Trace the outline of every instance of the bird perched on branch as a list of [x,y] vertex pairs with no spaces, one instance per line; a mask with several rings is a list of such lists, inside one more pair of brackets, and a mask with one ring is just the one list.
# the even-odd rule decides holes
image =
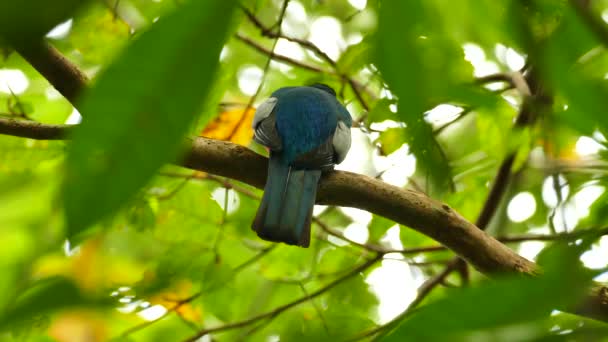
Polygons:
[[344,106],[337,100],[335,91],[329,86],[322,84],[313,84],[312,86],[290,87],[281,88],[273,93],[270,98],[258,107],[253,120],[254,140],[270,149],[267,179],[262,200],[252,225],[253,230],[263,239],[304,247],[308,247],[310,242],[310,229],[318,182],[323,171],[332,170],[334,166],[344,160],[351,144],[351,132],[352,118]]

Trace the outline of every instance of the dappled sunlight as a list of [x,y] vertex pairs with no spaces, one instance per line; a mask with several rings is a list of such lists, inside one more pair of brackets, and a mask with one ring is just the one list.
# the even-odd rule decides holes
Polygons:
[[351,6],[358,10],[364,10],[367,4],[367,0],[348,0]]
[[230,49],[226,46],[224,46],[221,51],[220,54],[220,61],[224,61],[229,57],[230,53]]
[[545,204],[549,207],[553,208],[558,205],[558,198],[564,201],[568,196],[570,191],[570,187],[566,179],[563,175],[560,174],[556,176],[550,176],[545,179],[542,186],[542,197]]
[[289,20],[294,21],[301,24],[305,24],[308,20],[308,16],[305,7],[298,1],[294,0],[289,2],[286,12],[286,19]]
[[386,243],[390,248],[397,249],[403,249],[404,247],[400,236],[401,228],[397,225],[393,225],[393,226],[389,228],[385,234],[381,239],[381,242]]
[[358,130],[351,130],[352,138],[351,147],[346,159],[335,167],[336,170],[340,170],[366,174],[372,174],[375,172],[374,165],[372,162],[373,158],[372,154],[373,152],[373,147],[368,136],[364,133]]
[[275,48],[275,52],[282,55],[292,58],[296,60],[303,60],[305,56],[303,50],[299,44],[289,41],[285,39],[279,39]]
[[518,253],[523,257],[529,260],[535,260],[537,256],[543,249],[547,245],[543,242],[537,241],[528,241],[521,243],[518,249]]
[[[412,269],[404,260],[385,260],[381,261],[381,266],[372,271],[366,279],[372,290],[378,295],[380,302],[378,313],[378,324],[387,323],[404,311],[407,307],[416,297],[417,292],[416,288],[421,284],[420,278],[413,276]],[[401,258],[401,255],[387,255],[387,258]]]
[[606,147],[600,144],[595,140],[589,137],[585,136],[581,136],[576,143],[575,149],[578,154],[583,157],[597,154],[599,151],[606,150]]
[[167,309],[163,306],[158,304],[146,308],[138,312],[138,316],[142,317],[144,320],[149,321],[153,321],[158,319],[165,315],[167,313]]
[[13,69],[0,69],[0,92],[8,94],[14,94],[18,95],[23,93],[26,91],[30,84],[29,80],[21,70]]
[[251,96],[255,94],[262,80],[263,74],[263,70],[257,66],[250,65],[244,66],[238,71],[238,85],[240,90],[243,94]]
[[573,229],[577,225],[580,220],[581,216],[577,214],[576,208],[574,204],[570,201],[565,203],[560,207],[557,208],[552,218],[549,217],[557,233],[564,233],[569,231]]
[[46,37],[52,39],[62,39],[66,37],[70,32],[70,31],[72,27],[73,21],[72,17],[64,22],[59,24],[46,34]]
[[592,245],[591,250],[587,251],[581,255],[581,260],[585,265],[587,267],[593,269],[602,269],[608,267],[608,237],[605,236],[600,238],[596,244]]
[[75,108],[74,107],[71,113],[68,117],[65,122],[65,124],[77,124],[81,122],[82,121],[82,117],[78,110]]
[[463,47],[465,58],[468,61],[473,65],[474,69],[474,75],[480,77],[485,76],[499,72],[499,68],[494,62],[487,60],[484,50],[479,46],[473,43],[465,43]]
[[458,117],[460,113],[462,113],[463,109],[457,106],[452,105],[448,104],[441,104],[426,112],[425,113],[425,120],[430,123],[437,126],[441,126],[448,123],[452,121]]
[[405,144],[388,156],[374,155],[374,164],[379,171],[382,172],[381,179],[390,184],[402,187],[408,183],[409,179],[416,171],[416,157],[410,153],[408,144]]
[[372,219],[372,214],[366,211],[355,208],[345,207],[340,208],[340,209],[345,215],[349,217],[355,222],[361,225],[363,225],[367,226]]
[[216,203],[220,206],[222,210],[227,210],[227,214],[232,214],[238,210],[240,203],[239,197],[234,190],[227,190],[222,188],[218,188],[213,191],[211,196]]
[[[340,23],[335,17],[324,16],[315,19],[310,26],[310,33],[309,40],[332,58],[335,59],[340,55],[345,46],[345,42],[342,33],[342,27]],[[310,53],[311,57],[317,58],[314,54]]]
[[536,201],[534,197],[531,193],[527,192],[522,192],[512,197],[507,207],[507,214],[510,220],[517,223],[526,221],[528,219],[535,213],[536,209]]
[[346,39],[346,44],[349,45],[356,45],[362,42],[362,41],[364,37],[359,33],[353,33],[349,35],[348,35]]
[[606,191],[605,187],[597,185],[589,184],[584,186],[572,196],[572,200],[576,214],[581,219],[586,217],[590,214],[590,209],[594,202]]
[[524,67],[525,63],[525,56],[523,56],[513,49],[502,44],[497,44],[494,51],[496,56],[500,62],[507,66],[511,71],[516,71],[520,70]]
[[354,222],[345,228],[343,233],[345,237],[353,241],[360,243],[364,243],[368,240],[369,234],[367,224],[357,223],[359,222]]

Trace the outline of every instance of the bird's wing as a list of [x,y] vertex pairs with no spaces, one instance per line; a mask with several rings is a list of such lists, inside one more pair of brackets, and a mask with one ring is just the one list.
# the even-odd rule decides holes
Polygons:
[[278,101],[277,97],[271,97],[260,105],[256,110],[252,124],[254,131],[254,140],[259,143],[269,148],[274,151],[280,151],[282,148],[282,141],[276,129],[276,116],[274,110]]
[[275,97],[270,97],[257,108],[253,118],[252,127],[255,130],[260,123],[265,119],[269,117],[273,112],[276,105],[279,99]]
[[335,155],[335,163],[338,164],[342,162],[345,158],[351,146],[351,131],[349,126],[343,121],[338,121],[338,123],[332,139],[332,145]]
[[349,126],[342,121],[338,121],[338,124],[334,133],[333,136],[326,140],[327,141],[314,149],[301,155],[291,164],[297,168],[306,169],[321,169],[323,170],[332,169],[334,164],[339,164],[344,160],[351,146],[351,131]]

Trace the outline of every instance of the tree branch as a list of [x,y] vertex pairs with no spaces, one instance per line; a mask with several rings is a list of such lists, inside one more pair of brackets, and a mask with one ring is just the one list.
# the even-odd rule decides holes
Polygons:
[[[345,171],[335,171],[324,174],[321,180],[316,203],[357,208],[371,212],[412,228],[437,240],[463,257],[483,273],[509,272],[514,270],[526,273],[534,273],[536,268],[533,263],[521,257],[495,239],[486,234],[446,205],[432,199],[421,193],[411,190],[404,190],[373,178]],[[263,189],[266,179],[267,159],[242,146],[227,142],[199,137],[193,140],[190,148],[181,164],[186,167],[231,178]],[[19,132],[22,137],[37,138],[39,129],[45,125],[36,124],[36,129],[29,134],[23,130]],[[66,132],[59,131],[57,126],[52,126],[55,135],[65,136]],[[26,123],[9,119],[7,124]],[[6,120],[1,120],[1,127]]]
[[[274,40],[274,41],[268,57],[265,64],[260,82],[257,87],[256,92],[250,98],[247,105],[243,111],[239,120],[234,127],[226,140],[230,141],[245,121],[249,109],[252,108],[263,87],[268,74],[268,71],[272,60],[273,60],[272,56],[275,54],[275,50],[278,42],[278,38]],[[289,4],[289,0],[283,0],[283,3],[279,17],[279,18],[276,24],[279,35],[282,29],[282,25],[285,15],[287,7]]]
[[252,47],[259,52],[267,55],[271,58],[278,61],[311,71],[319,73],[328,74],[333,74],[333,73],[322,69],[316,66],[304,63],[283,55],[274,52],[264,47],[253,40],[247,37],[240,33],[236,33],[235,38]]
[[[470,263],[482,273],[489,274],[512,272],[533,274],[537,272],[537,266],[532,262],[520,256],[504,245],[478,228],[447,205],[432,199],[421,193],[396,187],[366,176],[344,171],[335,171],[324,174],[320,182],[317,203],[359,208],[390,219],[398,223],[412,228],[434,239],[452,250]],[[190,149],[185,153],[182,165],[191,168],[200,170],[238,180],[260,188],[264,186],[267,170],[267,159],[242,146],[226,142],[197,137],[191,143]],[[584,308],[574,308],[576,312],[588,314],[592,317],[608,321],[608,287],[601,287],[602,290],[592,292]],[[83,80],[68,72],[48,80],[68,86],[76,91],[68,93],[72,102],[84,86]],[[46,54],[33,58],[42,64]],[[583,310],[590,307],[597,308],[593,310]],[[68,62],[64,58],[59,61]],[[57,59],[48,62],[55,63]]]
[[0,118],[0,134],[10,135],[20,137],[42,140],[61,140],[66,139],[73,127],[72,125],[58,125],[42,124],[34,121],[2,118]]
[[298,44],[302,47],[312,52],[332,66],[337,74],[348,83],[361,106],[368,112],[370,108],[368,104],[361,94],[360,90],[362,86],[349,76],[338,69],[337,62],[334,60],[317,46],[310,41],[286,35],[279,31],[274,33],[271,28],[266,27],[252,12],[245,7],[241,6],[242,9],[251,23],[259,29],[263,36],[270,38],[281,38]]
[[[532,274],[535,270],[535,264],[519,256],[496,240],[484,233],[446,205],[432,199],[423,194],[410,190],[404,190],[369,177],[344,171],[334,171],[323,175],[318,191],[317,202],[323,204],[353,207],[375,213],[417,230],[439,241],[472,263],[476,268],[485,273],[506,272],[515,270]],[[224,176],[244,182],[262,189],[266,179],[266,159],[244,147],[230,143],[202,138],[197,138],[192,142],[192,147],[182,164],[187,167]]]
[[353,269],[343,276],[333,281],[321,288],[311,293],[296,300],[276,308],[272,310],[244,320],[219,326],[214,328],[203,329],[193,336],[185,340],[184,342],[193,342],[210,333],[219,332],[244,327],[264,319],[270,319],[293,307],[313,299],[325,293],[346,280],[364,271],[381,259],[380,255],[368,260],[359,266]]
[[14,44],[13,46],[17,52],[45,78],[67,99],[74,105],[77,97],[86,86],[88,82],[87,76],[57,50],[45,41],[42,41],[37,44],[32,44],[24,45]]

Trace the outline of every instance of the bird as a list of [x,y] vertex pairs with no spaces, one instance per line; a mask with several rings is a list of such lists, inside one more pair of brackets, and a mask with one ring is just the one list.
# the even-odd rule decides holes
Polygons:
[[252,123],[253,140],[269,149],[268,173],[263,196],[252,224],[252,228],[261,239],[303,247],[309,247],[312,216],[318,184],[322,172],[331,170],[345,159],[351,145],[351,134],[352,118],[349,112],[337,99],[335,90],[326,84],[317,83],[307,86],[283,87],[273,92],[269,98],[257,107]]

